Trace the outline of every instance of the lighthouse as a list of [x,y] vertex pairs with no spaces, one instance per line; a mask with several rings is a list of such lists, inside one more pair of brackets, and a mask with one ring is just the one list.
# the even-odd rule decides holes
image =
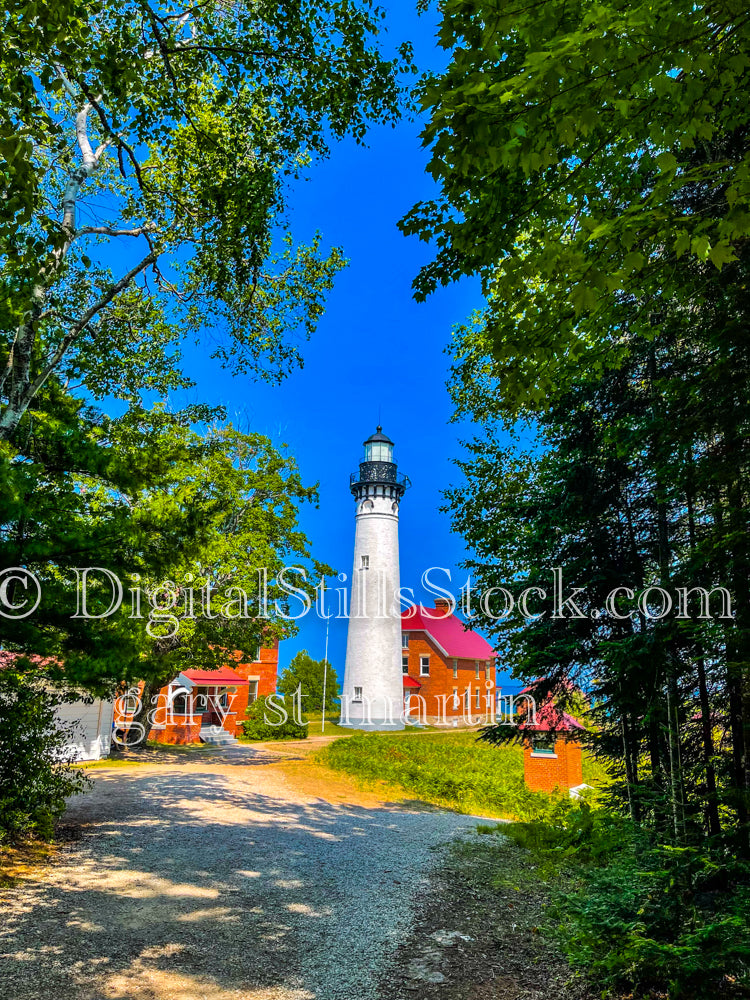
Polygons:
[[394,443],[378,428],[364,443],[364,459],[350,478],[350,488],[356,504],[354,557],[342,702],[341,725],[359,729],[389,730],[403,728],[402,711],[403,705],[398,527],[400,501],[410,484],[408,478],[399,474],[393,455]]

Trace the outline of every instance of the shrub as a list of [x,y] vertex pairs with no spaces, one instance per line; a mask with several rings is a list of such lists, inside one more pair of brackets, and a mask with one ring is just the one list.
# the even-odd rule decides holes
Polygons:
[[14,671],[4,670],[0,672],[0,842],[7,841],[15,842],[30,835],[47,840],[52,839],[55,821],[63,814],[67,798],[86,789],[90,782],[83,772],[71,766],[75,752],[69,745],[72,727],[60,725],[55,714],[56,706],[68,698],[26,680]]
[[503,827],[501,832],[519,845],[561,865],[575,858],[578,863],[606,864],[614,853],[634,844],[637,839],[643,840],[632,823],[607,809],[594,809],[587,801],[573,800],[566,796],[550,796],[545,805],[539,805],[537,817],[525,822],[516,822]]
[[584,965],[601,986],[616,990],[626,989],[636,997],[652,996],[655,990],[672,998],[711,1000],[723,995],[747,995],[750,978],[750,886],[747,869],[733,861],[726,868],[698,848],[652,848],[646,851],[613,851],[609,864],[586,871],[577,891],[557,896],[550,910],[556,933],[573,963]]
[[295,721],[293,699],[279,695],[259,697],[247,708],[245,720],[242,722],[243,738],[250,741],[260,741],[290,739],[305,739],[308,735],[308,724],[301,725]]
[[546,928],[559,940],[574,966],[585,969],[601,988],[638,997],[661,996],[710,1000],[723,995],[746,995],[750,980],[750,868],[728,855],[714,854],[704,847],[677,847],[658,845],[644,829],[606,809],[593,810],[585,803],[552,802],[544,819],[511,824],[499,830],[557,871],[565,871],[564,887],[553,890]]

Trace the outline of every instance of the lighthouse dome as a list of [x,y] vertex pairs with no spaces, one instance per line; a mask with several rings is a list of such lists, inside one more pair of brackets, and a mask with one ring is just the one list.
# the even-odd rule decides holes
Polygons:
[[382,427],[378,425],[376,432],[364,441],[365,454],[358,471],[350,476],[350,485],[353,496],[359,501],[373,496],[388,497],[392,500],[399,500],[410,484],[407,477],[399,475],[393,454],[394,442],[382,432]]
[[370,462],[375,461],[392,463],[394,443],[389,437],[382,432],[382,428],[379,424],[375,432],[364,442],[365,452],[365,461]]

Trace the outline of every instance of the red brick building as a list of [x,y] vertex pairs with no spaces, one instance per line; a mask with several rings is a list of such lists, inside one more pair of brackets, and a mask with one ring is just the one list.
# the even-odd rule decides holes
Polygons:
[[474,725],[494,720],[496,697],[495,652],[486,640],[453,614],[447,601],[437,600],[433,609],[415,605],[402,614],[402,666],[405,704],[414,720],[441,725]]
[[[261,647],[256,660],[244,661],[239,650],[229,654],[226,664],[217,670],[186,669],[160,690],[148,739],[167,744],[186,744],[202,742],[228,743],[241,733],[241,726],[247,708],[256,698],[275,693],[278,668],[278,640],[271,647]],[[146,710],[153,711],[154,706],[145,706],[139,715],[127,717],[116,702],[115,711],[115,730],[128,728],[128,722],[142,722]]]
[[582,748],[579,735],[585,729],[578,720],[555,707],[551,701],[536,709],[535,724],[520,724],[526,735],[524,742],[524,770],[525,782],[531,790],[549,793],[556,790],[565,791],[580,789],[583,784],[582,763]]

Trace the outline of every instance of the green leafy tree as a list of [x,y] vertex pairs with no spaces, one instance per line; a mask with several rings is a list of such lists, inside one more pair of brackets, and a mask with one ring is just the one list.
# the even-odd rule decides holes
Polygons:
[[450,58],[444,71],[425,77],[420,92],[428,120],[423,139],[431,154],[429,167],[441,194],[416,206],[402,223],[404,230],[434,243],[436,254],[414,283],[419,297],[467,274],[480,276],[486,301],[460,339],[459,355],[480,379],[488,356],[501,376],[489,407],[522,412],[530,400],[541,407],[552,391],[584,367],[591,372],[619,363],[628,348],[618,323],[617,305],[635,301],[642,306],[629,328],[651,338],[658,333],[663,304],[685,293],[681,262],[692,261],[698,282],[690,289],[694,300],[714,273],[736,257],[750,230],[750,157],[747,140],[750,123],[750,28],[743,7],[730,3],[655,2],[519,3],[503,7],[492,0],[443,0],[439,38]]
[[325,294],[343,263],[339,249],[324,252],[317,234],[308,245],[296,244],[284,223],[284,187],[316,156],[326,155],[329,140],[351,135],[360,142],[370,121],[393,121],[399,112],[398,70],[410,63],[407,45],[394,60],[383,59],[375,45],[382,12],[368,0],[308,0],[290,5],[267,1],[229,4],[215,0],[193,6],[147,0],[66,2],[50,13],[29,2],[12,5],[2,14],[4,45],[0,65],[0,95],[7,99],[0,119],[0,152],[6,185],[0,216],[0,328],[0,439],[10,439],[50,377],[71,385],[85,384],[90,396],[130,399],[145,390],[163,393],[188,383],[179,366],[180,342],[192,336],[232,369],[275,379],[300,361],[296,344],[316,327]]
[[[159,406],[149,411],[132,407],[120,418],[107,418],[61,394],[40,410],[26,444],[26,453],[3,464],[4,488],[0,497],[0,565],[28,567],[40,581],[43,599],[34,615],[2,619],[5,648],[46,657],[46,674],[63,673],[68,681],[93,692],[109,691],[117,682],[149,677],[158,687],[187,665],[218,666],[229,647],[252,655],[260,642],[291,634],[294,624],[274,612],[299,611],[279,585],[278,574],[288,562],[307,567],[307,583],[295,576],[294,583],[311,590],[324,568],[310,559],[307,540],[298,525],[299,505],[316,502],[316,489],[302,485],[294,460],[275,449],[267,438],[220,424],[194,424],[209,413],[201,409],[174,414]],[[121,580],[124,599],[120,610],[107,615],[114,589],[109,578],[98,572],[90,574],[87,611],[101,618],[76,617],[78,569],[102,566]],[[141,602],[133,605],[132,588],[141,588]],[[19,604],[25,593],[9,594],[10,604]],[[267,595],[260,589],[267,578]]]
[[55,712],[56,707],[71,697],[38,684],[29,683],[25,671],[17,669],[21,664],[0,654],[0,766],[0,843],[6,840],[13,842],[32,835],[44,839],[52,839],[55,822],[65,810],[66,798],[84,791],[90,782],[81,770],[72,767],[72,756],[69,744],[70,728],[59,724]]
[[309,654],[307,650],[297,652],[279,679],[277,687],[282,694],[293,695],[300,687],[305,711],[322,712],[324,704],[323,691],[325,677],[325,706],[326,712],[336,711],[339,694],[338,678],[331,664],[324,660],[316,661]]
[[[463,464],[465,481],[449,493],[454,524],[469,542],[478,586],[551,587],[550,569],[560,565],[583,613],[529,620],[494,618],[481,608],[475,624],[492,632],[523,680],[537,679],[564,704],[570,678],[592,694],[590,743],[615,774],[614,801],[638,823],[637,841],[657,845],[648,858],[634,849],[630,864],[611,862],[601,881],[584,877],[579,899],[558,918],[571,924],[573,958],[592,969],[601,986],[620,986],[637,995],[661,991],[711,996],[746,973],[746,941],[736,942],[734,921],[746,902],[747,871],[732,855],[750,853],[750,610],[748,345],[750,65],[747,12],[733,4],[633,3],[516,5],[443,0],[440,40],[449,53],[446,69],[423,80],[422,97],[429,120],[424,135],[440,194],[412,209],[402,228],[433,243],[436,255],[415,280],[417,297],[468,274],[481,278],[485,304],[455,333],[452,390],[458,417],[475,419],[480,429]],[[683,618],[652,619],[635,601],[652,585],[668,591],[719,585],[730,591],[733,617],[708,616]],[[624,585],[633,593],[606,610],[607,595]],[[485,737],[498,742],[509,730],[495,727]],[[603,915],[615,915],[592,946]]]

